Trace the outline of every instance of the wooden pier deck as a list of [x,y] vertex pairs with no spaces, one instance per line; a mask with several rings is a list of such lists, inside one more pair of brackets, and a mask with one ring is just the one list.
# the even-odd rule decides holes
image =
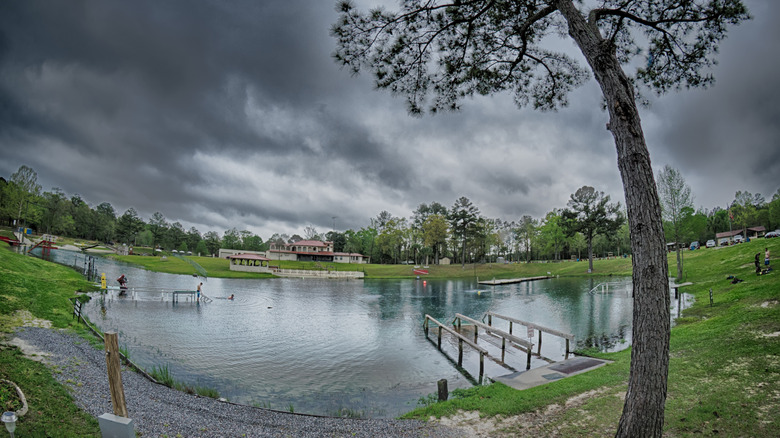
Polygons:
[[511,284],[538,280],[554,278],[551,276],[537,276],[535,277],[518,278],[508,279],[500,279],[486,280],[478,281],[478,284],[485,285],[489,285],[493,286],[498,285]]

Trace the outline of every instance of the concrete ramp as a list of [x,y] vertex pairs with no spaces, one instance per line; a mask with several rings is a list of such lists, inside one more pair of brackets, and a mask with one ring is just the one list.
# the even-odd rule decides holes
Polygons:
[[604,360],[586,357],[577,357],[573,358],[525,371],[518,372],[498,377],[493,380],[506,384],[513,388],[520,390],[542,385],[560,379],[589,371],[600,367],[611,362],[611,361]]

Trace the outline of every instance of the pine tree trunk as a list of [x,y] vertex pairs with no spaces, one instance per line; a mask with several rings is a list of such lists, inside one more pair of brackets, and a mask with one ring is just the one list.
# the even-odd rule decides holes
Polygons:
[[624,188],[631,237],[634,296],[631,365],[628,390],[616,437],[662,437],[668,372],[670,324],[668,270],[661,216],[661,209],[648,153],[632,88],[617,59],[613,44],[602,38],[596,25],[587,22],[570,0],[557,0],[556,5],[568,23],[569,33],[584,54],[605,97],[610,118],[608,126],[615,140],[619,168]]
[[589,268],[588,273],[592,273],[593,271],[593,260],[592,241],[592,237],[591,235],[588,239],[588,250]]

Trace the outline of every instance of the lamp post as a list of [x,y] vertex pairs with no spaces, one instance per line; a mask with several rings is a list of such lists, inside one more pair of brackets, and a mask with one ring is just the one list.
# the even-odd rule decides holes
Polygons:
[[14,411],[8,411],[3,413],[1,419],[10,434],[11,438],[14,438],[14,433],[16,426],[17,417]]

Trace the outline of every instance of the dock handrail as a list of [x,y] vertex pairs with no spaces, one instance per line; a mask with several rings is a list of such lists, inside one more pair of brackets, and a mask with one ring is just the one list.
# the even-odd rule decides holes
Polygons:
[[557,330],[545,327],[529,322],[491,312],[486,312],[486,316],[488,317],[488,323],[487,325],[492,327],[492,317],[503,319],[510,322],[509,333],[510,335],[512,332],[512,324],[514,323],[522,325],[539,331],[539,337],[537,345],[538,349],[537,354],[541,355],[542,337],[542,332],[564,338],[566,341],[566,349],[565,356],[567,359],[570,352],[570,342],[574,340],[575,336],[569,333],[565,333]]
[[486,332],[499,335],[502,339],[502,363],[504,360],[505,350],[506,344],[506,340],[525,347],[527,354],[527,369],[530,369],[531,365],[531,356],[533,347],[533,343],[527,340],[518,337],[504,331],[488,325],[464,315],[457,313],[455,316],[458,321],[458,327],[460,327],[460,320],[464,320],[472,323],[475,327],[475,343],[478,336],[478,327],[482,327]]
[[426,313],[423,326],[427,338],[429,329],[429,321],[431,321],[440,327],[438,335],[438,348],[441,348],[441,334],[443,329],[459,339],[459,349],[458,366],[462,366],[463,348],[463,344],[464,342],[479,352],[480,356],[480,366],[479,377],[481,378],[484,373],[484,357],[489,354],[486,349],[478,345],[453,329],[449,327],[427,314]]

